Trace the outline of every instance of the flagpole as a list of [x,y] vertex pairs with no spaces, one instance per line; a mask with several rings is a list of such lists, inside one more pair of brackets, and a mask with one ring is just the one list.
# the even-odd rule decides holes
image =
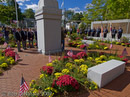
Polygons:
[[18,16],[18,12],[16,0],[13,1],[15,1],[15,5],[16,15],[17,27],[18,29],[19,25]]

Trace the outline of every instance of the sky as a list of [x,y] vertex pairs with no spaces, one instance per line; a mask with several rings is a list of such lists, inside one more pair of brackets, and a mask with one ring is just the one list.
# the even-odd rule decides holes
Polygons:
[[[65,1],[64,6],[66,10],[72,10],[77,13],[78,12],[86,11],[85,10],[85,6],[93,1],[91,0],[64,0]],[[38,6],[38,1],[40,0],[15,0],[19,3],[21,10],[22,8],[22,12],[24,12],[24,10],[31,8],[35,11],[36,10]],[[63,0],[57,0],[59,5],[59,8],[62,9],[64,8],[61,8],[62,2]]]

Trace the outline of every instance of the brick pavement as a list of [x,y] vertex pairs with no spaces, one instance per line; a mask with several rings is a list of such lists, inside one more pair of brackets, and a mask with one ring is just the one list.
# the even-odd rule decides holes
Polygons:
[[[22,60],[16,65],[14,66],[9,70],[4,72],[5,73],[1,76],[0,77],[0,97],[8,97],[12,95],[11,94],[11,93],[16,94],[14,93],[19,93],[19,90],[21,78],[21,74],[23,73],[25,79],[29,86],[30,81],[39,77],[40,73],[40,68],[48,62],[48,56],[47,56],[37,53],[37,50],[35,49],[31,49],[23,52],[19,53]],[[85,93],[80,96],[81,97],[115,97],[130,97],[129,94],[130,96],[130,61],[128,62],[127,68],[124,74],[123,74],[119,77],[114,80],[103,88],[99,90],[91,92],[89,93],[91,94]],[[120,55],[123,49],[123,47],[121,46],[114,46],[114,48],[112,49],[120,48],[120,52],[119,50],[118,55],[119,53]],[[72,49],[76,52],[80,51],[79,49],[69,48],[71,47],[66,47],[67,50]],[[127,50],[129,54],[128,56],[129,60],[130,60],[130,52],[130,48],[127,48]],[[53,59],[57,57],[56,56],[52,55]],[[109,53],[111,51],[105,51]],[[12,97],[16,97],[14,96],[12,96]],[[77,97],[79,97],[78,95]],[[7,95],[9,96],[6,96]]]

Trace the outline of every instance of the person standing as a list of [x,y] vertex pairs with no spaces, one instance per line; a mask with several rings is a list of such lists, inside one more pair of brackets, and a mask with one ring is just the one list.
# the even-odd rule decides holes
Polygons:
[[92,31],[92,35],[94,38],[96,31],[95,26]]
[[123,30],[120,26],[119,28],[118,31],[117,35],[118,34],[117,36],[119,40],[122,36]]
[[100,37],[101,29],[99,26],[97,29],[97,37]]
[[29,45],[30,49],[31,47],[34,48],[33,44],[34,34],[34,33],[30,27],[28,34]]
[[5,27],[4,27],[2,32],[4,33],[4,38],[6,43],[8,44],[9,40],[9,29]]
[[37,31],[38,30],[34,29],[35,38],[36,44],[37,47]]
[[27,34],[26,29],[22,29],[21,32],[22,41],[23,49],[26,50],[26,46]]
[[88,31],[88,36],[91,36],[91,28],[89,26]]
[[87,35],[88,30],[87,27],[84,31],[85,35]]
[[106,26],[103,32],[104,34],[104,38],[108,37],[107,36],[108,30]]
[[115,38],[117,31],[115,28],[115,26],[112,30],[112,38]]
[[17,46],[18,52],[22,52],[21,47],[21,43],[22,39],[20,31],[20,28],[17,28],[15,35]]
[[62,49],[61,47],[62,51],[64,51],[65,43],[65,37],[64,30],[65,29],[61,28],[61,43],[62,47],[61,45]]

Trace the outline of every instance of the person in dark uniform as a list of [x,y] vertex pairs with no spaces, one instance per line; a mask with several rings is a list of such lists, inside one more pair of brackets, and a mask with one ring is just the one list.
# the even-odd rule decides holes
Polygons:
[[[34,34],[34,33],[30,27],[28,34],[29,45],[30,49],[31,47],[34,48],[33,44]],[[31,45],[31,43],[32,43],[32,44]]]
[[117,29],[116,31],[115,26],[112,30],[112,38],[115,38],[115,36],[117,32]]
[[36,47],[38,42],[37,41],[37,31],[38,30],[34,29],[35,39],[36,43]]
[[20,27],[19,29],[18,27],[15,33],[15,35],[17,46],[18,52],[22,52],[21,47],[21,43],[22,39],[20,31]]
[[2,31],[4,34],[4,38],[6,43],[8,44],[9,40],[9,29],[6,27],[4,27]]
[[107,36],[108,30],[106,26],[103,32],[104,34],[104,38],[108,37]]
[[80,33],[79,31],[80,35],[82,35],[83,31],[82,33],[82,28],[80,28]]
[[26,50],[26,46],[27,34],[26,29],[22,29],[21,32],[22,41],[23,49]]
[[96,31],[95,26],[92,31],[92,35],[94,38]]
[[87,27],[84,31],[84,32],[87,36],[88,29]]
[[122,37],[123,29],[120,27],[119,27],[117,35],[118,39],[120,39]]
[[91,28],[88,28],[88,36],[91,36]]
[[99,26],[97,29],[97,37],[100,37],[101,29]]
[[64,30],[65,29],[61,28],[61,45],[62,49],[61,47],[62,51],[64,51],[65,43],[65,35]]

